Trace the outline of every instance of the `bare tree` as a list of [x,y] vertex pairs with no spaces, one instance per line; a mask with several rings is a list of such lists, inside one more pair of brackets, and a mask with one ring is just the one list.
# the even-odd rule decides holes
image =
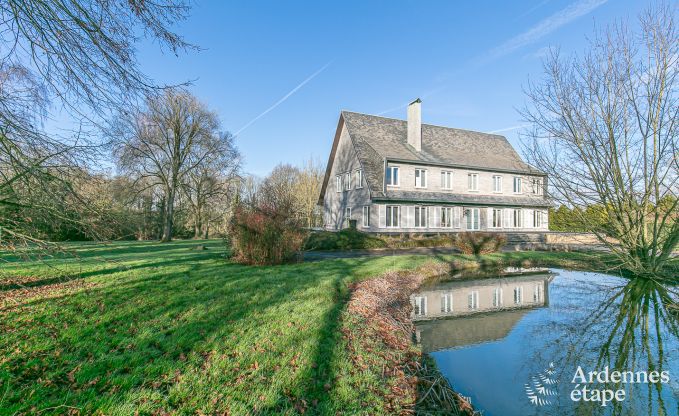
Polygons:
[[[153,2],[117,0],[8,0],[0,3],[0,247],[10,249],[21,243],[36,243],[44,246],[48,237],[35,227],[37,217],[45,221],[62,215],[65,201],[73,201],[72,208],[83,209],[97,209],[86,205],[88,199],[78,193],[74,186],[95,148],[87,139],[82,127],[92,123],[99,125],[111,111],[128,108],[138,97],[157,92],[159,88],[138,69],[134,44],[142,36],[154,39],[175,53],[192,47],[167,28],[186,18],[189,8],[180,0]],[[71,133],[60,136],[44,134],[42,124],[53,102],[62,105],[81,128]]]
[[555,50],[544,63],[545,79],[542,84],[529,84],[527,91],[529,105],[522,114],[534,127],[524,137],[524,149],[531,163],[548,173],[551,181],[551,195],[557,201],[577,208],[574,213],[585,213],[587,207],[595,205],[601,208],[605,217],[603,224],[594,224],[583,214],[579,218],[621,261],[624,267],[640,274],[659,274],[679,241],[678,197],[679,163],[678,153],[679,113],[679,39],[677,29],[677,7],[659,6],[649,10],[640,17],[641,32],[633,35],[624,24],[617,25],[596,36],[584,57],[562,59]]
[[306,227],[313,227],[319,224],[322,217],[317,204],[318,198],[324,175],[325,169],[321,163],[310,158],[299,171],[294,189],[299,205],[299,209],[306,222]]
[[240,156],[232,141],[231,135],[224,137],[227,141],[221,152],[209,155],[207,159],[193,170],[188,172],[182,186],[186,198],[189,202],[194,230],[194,238],[208,238],[211,223],[226,215],[230,208],[230,201],[235,193],[234,186],[240,166]]
[[145,185],[141,189],[148,187],[159,186],[163,189],[164,204],[162,241],[172,240],[175,203],[180,187],[186,180],[189,174],[210,163],[226,163],[225,160],[232,160],[234,150],[230,136],[220,132],[220,125],[217,115],[187,92],[182,90],[169,89],[161,96],[149,98],[147,105],[147,110],[133,116],[119,127],[119,138],[114,146],[119,168],[123,171],[132,174],[139,182],[143,181]]

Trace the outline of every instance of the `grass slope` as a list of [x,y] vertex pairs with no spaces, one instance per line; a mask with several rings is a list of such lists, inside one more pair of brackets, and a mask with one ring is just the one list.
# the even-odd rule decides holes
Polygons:
[[[104,245],[86,244],[72,246],[80,258],[49,259],[43,262],[23,262],[5,254],[0,265],[0,295],[4,304],[0,313],[0,414],[30,413],[53,414],[71,413],[125,415],[138,414],[291,414],[380,413],[384,409],[382,377],[370,371],[357,371],[348,356],[346,341],[342,336],[342,316],[350,283],[391,270],[416,268],[431,259],[421,256],[345,259],[270,267],[255,267],[233,264],[223,258],[223,247],[216,241],[180,241],[171,243],[129,242]],[[584,268],[589,260],[577,253],[506,253],[487,257],[493,261],[539,259],[541,263]],[[449,256],[440,260],[468,262],[465,256]],[[191,250],[196,244],[206,244],[208,251]],[[60,275],[71,275],[66,282]]]

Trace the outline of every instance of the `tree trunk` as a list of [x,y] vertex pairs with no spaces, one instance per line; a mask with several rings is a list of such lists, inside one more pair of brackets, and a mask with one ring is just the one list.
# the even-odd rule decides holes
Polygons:
[[175,190],[171,189],[168,193],[166,204],[163,234],[160,242],[168,242],[172,240],[173,219],[174,209]]

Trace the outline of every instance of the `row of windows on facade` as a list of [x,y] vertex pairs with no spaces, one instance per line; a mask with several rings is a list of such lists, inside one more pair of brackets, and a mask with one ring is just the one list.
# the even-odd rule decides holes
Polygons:
[[[351,172],[347,172],[342,174],[336,175],[336,191],[338,192],[347,191],[352,189],[352,176]],[[359,189],[363,187],[363,177],[361,168],[354,171],[355,183],[355,189]]]
[[[488,228],[523,228],[523,210],[516,208],[507,209],[493,208]],[[440,217],[431,226],[442,228],[461,228],[460,212],[463,207],[440,207]],[[387,205],[385,209],[385,226],[394,228],[401,227],[401,215],[402,207]],[[480,208],[465,208],[463,216],[467,230],[480,230]],[[414,206],[414,228],[427,228],[430,224],[429,206]],[[531,221],[530,227],[539,228],[543,226],[543,212],[538,210],[529,210]],[[362,206],[362,227],[370,227],[370,206]],[[352,207],[345,207],[345,220],[352,220]]]
[[[440,313],[450,313],[454,311],[453,298],[453,293],[443,293],[440,298]],[[414,312],[416,316],[427,316],[427,296],[415,296],[414,301]],[[467,297],[467,305],[466,310],[475,310],[480,308],[479,295],[479,291],[470,291]],[[491,296],[492,307],[499,308],[504,306],[503,292],[503,288],[495,288]],[[516,286],[513,291],[514,298],[513,299],[514,305],[521,305],[524,303],[523,286]],[[542,284],[534,285],[533,296],[533,303],[543,302],[543,288]]]
[[[388,166],[386,172],[386,186],[396,187],[400,186],[400,176],[399,174],[400,168],[396,166]],[[415,168],[415,188],[428,188],[428,173],[427,169]],[[441,171],[441,189],[448,190],[453,190],[453,171]],[[468,191],[479,191],[479,173],[470,173],[467,175],[468,181]],[[530,181],[531,193],[537,195],[543,195],[543,186],[541,178],[532,178]],[[493,189],[494,193],[503,193],[503,177],[500,175],[492,175]],[[523,193],[523,177],[513,177],[513,193],[518,194]],[[342,179],[338,179],[338,191],[342,189],[348,190],[352,188],[343,188],[339,182]],[[341,178],[340,174],[337,178]]]

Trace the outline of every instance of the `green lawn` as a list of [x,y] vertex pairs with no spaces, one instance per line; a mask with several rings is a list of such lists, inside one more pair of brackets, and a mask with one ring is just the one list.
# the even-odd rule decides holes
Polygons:
[[[381,413],[381,378],[372,370],[357,371],[349,361],[340,317],[352,282],[393,269],[412,269],[432,259],[422,256],[345,259],[271,267],[256,267],[233,264],[223,257],[224,247],[217,241],[202,242],[209,250],[191,250],[199,241],[179,241],[171,243],[134,242],[72,245],[79,258],[48,259],[42,262],[24,262],[5,254],[0,265],[0,375],[0,414],[31,413],[99,413],[116,415],[177,413],[184,414],[290,414]],[[544,264],[591,268],[591,259],[576,253],[507,253],[485,257],[490,261],[535,259]],[[439,257],[439,261],[470,261],[464,256]]]

